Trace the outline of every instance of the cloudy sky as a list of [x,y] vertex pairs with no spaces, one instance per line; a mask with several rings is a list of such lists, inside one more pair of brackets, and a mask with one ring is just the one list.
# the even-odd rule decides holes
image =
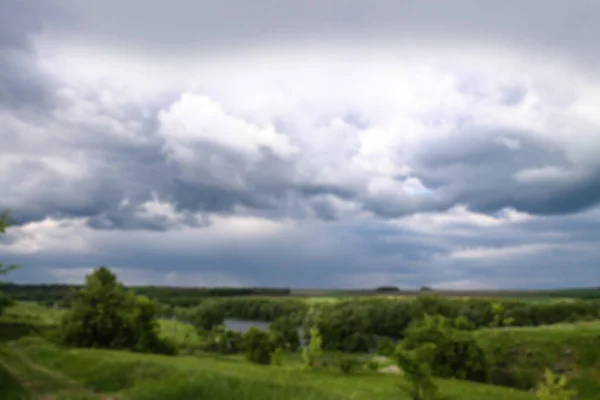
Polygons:
[[108,265],[127,283],[212,286],[369,287],[392,284],[406,289],[426,285],[448,288],[540,288],[600,285],[600,24],[600,1],[512,0],[482,4],[477,0],[318,0],[173,0],[168,2],[133,0],[1,0],[0,9],[0,209],[11,208],[15,224],[0,240],[0,261],[24,265],[10,277],[17,282],[80,282],[93,266]]

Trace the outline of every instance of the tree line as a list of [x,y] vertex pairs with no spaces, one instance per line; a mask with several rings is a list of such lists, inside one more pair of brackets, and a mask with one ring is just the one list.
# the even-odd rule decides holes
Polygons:
[[566,302],[539,302],[499,299],[492,300],[475,298],[455,299],[433,294],[424,294],[413,299],[379,299],[375,298],[340,300],[335,302],[309,303],[304,300],[287,298],[283,299],[251,298],[209,299],[192,308],[161,307],[160,312],[167,317],[174,317],[183,321],[193,321],[208,328],[221,324],[225,318],[272,322],[284,317],[306,332],[313,326],[318,327],[326,349],[353,352],[364,352],[375,347],[382,336],[401,341],[412,321],[422,319],[424,315],[441,315],[463,330],[472,330],[488,327],[515,326],[536,326],[596,319],[600,318],[600,300],[578,300]]

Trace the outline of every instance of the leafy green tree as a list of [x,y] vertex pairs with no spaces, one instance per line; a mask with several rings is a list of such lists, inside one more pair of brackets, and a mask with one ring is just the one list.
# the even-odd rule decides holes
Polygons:
[[290,316],[284,316],[279,318],[270,324],[269,329],[272,334],[277,346],[288,349],[295,352],[300,346],[299,325],[294,317]]
[[87,276],[84,287],[76,292],[71,308],[63,317],[59,326],[59,338],[63,344],[78,347],[89,347],[119,349],[130,349],[135,351],[148,352],[173,353],[174,348],[159,338],[158,325],[156,318],[156,306],[151,300],[143,296],[137,296],[131,292],[126,290],[122,283],[118,282],[116,275],[106,267],[99,267]]
[[431,366],[435,351],[435,344],[431,343],[427,343],[415,349],[408,350],[401,344],[398,345],[396,352],[396,359],[398,367],[403,371],[405,377],[409,384],[405,389],[411,397],[411,400],[435,400],[438,396],[438,390],[437,386],[433,380]]
[[[7,228],[11,227],[10,214],[10,210],[5,210],[0,216],[0,233],[4,234]],[[13,270],[14,270],[20,267],[14,264],[12,265],[4,265],[0,262],[0,275],[4,275]]]
[[318,328],[314,327],[309,330],[310,336],[310,340],[307,346],[304,347],[302,354],[303,359],[307,368],[311,368],[315,366],[320,360],[322,356],[323,352],[322,347],[322,338],[319,332]]
[[269,364],[271,361],[271,354],[274,349],[274,345],[269,334],[268,333],[251,326],[244,336],[244,341],[246,353],[246,359],[254,363],[261,364]]
[[434,346],[430,365],[432,374],[439,377],[463,379],[482,382],[487,380],[488,364],[483,350],[470,332],[457,330],[450,324],[448,319],[441,316],[433,316],[425,315],[424,319],[416,322],[407,330],[405,339],[402,344],[407,351],[417,349],[426,344],[433,344]]
[[492,327],[499,327],[510,326],[515,322],[513,318],[506,317],[506,311],[504,307],[501,303],[493,303],[491,304],[493,315],[493,320],[490,325]]
[[[0,234],[5,233],[7,228],[11,226],[9,215],[9,211],[5,210],[0,216]],[[7,296],[0,292],[0,315],[3,313],[4,309],[13,304],[13,301]],[[18,265],[4,265],[0,262],[0,275],[5,275],[9,272],[18,268]]]
[[225,315],[222,305],[218,300],[209,299],[204,301],[192,310],[190,317],[191,323],[198,329],[208,331],[219,325],[222,325],[224,321]]

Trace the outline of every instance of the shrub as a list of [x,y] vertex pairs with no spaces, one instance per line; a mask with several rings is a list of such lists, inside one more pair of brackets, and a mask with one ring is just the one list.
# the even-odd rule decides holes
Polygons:
[[337,358],[337,365],[341,372],[345,374],[349,374],[356,369],[356,368],[360,363],[357,358],[347,355],[339,355]]
[[217,352],[221,354],[232,354],[240,352],[244,349],[244,338],[241,333],[225,329],[223,325],[219,325],[208,331],[202,331],[201,336],[201,349],[208,352]]
[[159,338],[159,329],[156,317],[156,308],[154,303],[146,297],[136,296],[131,292],[127,291],[110,270],[104,267],[100,267],[86,277],[86,282],[83,288],[76,293],[71,309],[62,318],[59,325],[58,339],[64,344],[79,347],[94,347],[118,349],[127,349],[144,352],[163,352],[171,354],[175,352],[174,346]]
[[379,370],[379,363],[378,361],[374,359],[369,359],[365,364],[366,369],[372,372],[375,372]]
[[559,377],[554,374],[550,369],[545,369],[544,379],[538,386],[536,390],[536,394],[539,399],[546,400],[571,400],[575,397],[576,393],[574,390],[568,388],[568,383],[565,375]]
[[454,327],[459,330],[463,330],[467,331],[475,329],[473,325],[465,316],[461,315],[454,319],[453,324]]
[[268,333],[251,326],[244,336],[244,341],[246,354],[246,358],[253,363],[268,365],[271,360],[271,353],[273,350],[273,343]]
[[407,335],[403,343],[403,347],[408,350],[417,349],[426,344],[431,344],[435,345],[432,351],[431,360],[431,371],[433,375],[448,378],[455,378],[483,382],[487,380],[488,366],[484,352],[470,332],[455,330],[444,317],[426,315],[422,321],[418,321],[407,330]]
[[388,338],[389,337],[384,337],[379,341],[377,349],[377,354],[384,356],[393,356],[395,351],[396,346],[395,345],[392,339]]
[[283,365],[283,352],[282,348],[278,347],[271,354],[271,364],[274,365],[279,366]]
[[302,354],[303,359],[306,367],[311,368],[321,359],[323,351],[322,350],[322,339],[318,329],[314,327],[309,330],[310,336],[310,340],[307,346],[304,347]]

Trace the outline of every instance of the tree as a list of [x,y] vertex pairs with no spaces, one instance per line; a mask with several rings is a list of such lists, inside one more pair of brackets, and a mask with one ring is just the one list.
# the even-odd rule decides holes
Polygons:
[[156,304],[145,296],[137,296],[132,292],[126,290],[122,283],[118,282],[115,274],[105,267],[99,267],[87,276],[84,287],[75,293],[71,309],[65,314],[60,322],[59,339],[64,344],[77,347],[90,347],[120,349],[127,349],[144,352],[173,353],[174,348],[159,338]]
[[396,351],[396,358],[397,364],[402,371],[409,384],[407,391],[410,395],[412,400],[435,400],[438,396],[438,388],[432,378],[431,364],[435,351],[435,344],[431,343],[427,343],[415,349],[411,350],[405,349],[403,345],[399,344]]
[[[7,228],[11,227],[10,214],[10,210],[5,210],[0,216],[0,233],[4,234]],[[20,267],[17,265],[4,265],[0,262],[0,275],[4,275],[13,270]]]
[[310,336],[310,340],[307,346],[304,347],[302,354],[303,359],[307,368],[312,368],[319,361],[321,357],[323,352],[322,347],[322,338],[317,328],[314,327],[309,330]]
[[[0,233],[5,233],[6,229],[10,226],[9,210],[5,210],[0,216]],[[9,306],[13,304],[12,300],[8,297],[4,295],[0,291],[0,316],[4,309]],[[0,275],[4,275],[13,270],[18,268],[20,266],[14,265],[4,265],[0,262]]]
[[292,351],[296,351],[300,346],[299,325],[292,316],[284,316],[275,320],[269,327],[277,346],[282,348],[286,348]]
[[269,364],[271,361],[271,354],[274,349],[274,345],[269,334],[254,327],[250,327],[244,336],[244,341],[247,360],[259,364]]
[[432,316],[426,314],[423,320],[415,321],[406,332],[406,336],[402,344],[404,349],[409,350],[418,349],[426,344],[434,344],[431,356],[431,373],[435,376],[446,378],[455,378],[482,382],[487,380],[488,364],[483,350],[470,332],[458,330],[451,325],[448,319],[438,315]]
[[190,317],[191,321],[190,322],[199,330],[209,331],[217,326],[222,325],[224,321],[225,315],[220,303],[215,300],[209,299],[204,301],[199,305],[193,309]]

